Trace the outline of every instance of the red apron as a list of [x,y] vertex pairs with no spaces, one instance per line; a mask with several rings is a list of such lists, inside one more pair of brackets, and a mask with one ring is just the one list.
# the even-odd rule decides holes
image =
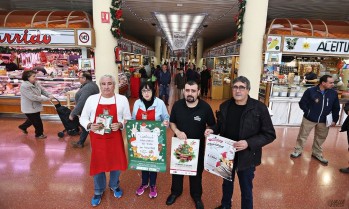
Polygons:
[[[127,161],[124,148],[124,144],[121,130],[116,131],[111,131],[111,133],[105,133],[104,135],[96,134],[90,130],[91,152],[90,175],[95,175],[102,172],[108,172],[114,170],[126,170],[127,166]],[[107,104],[98,104],[94,121],[95,124],[96,118],[101,114],[103,114],[103,110],[106,109],[109,111],[109,115],[113,115],[113,119],[112,123],[117,123],[118,121],[117,113],[116,100],[115,103],[106,105]]]
[[151,110],[143,111],[143,110],[139,108],[136,115],[136,120],[150,120],[154,121],[155,119],[155,109]]

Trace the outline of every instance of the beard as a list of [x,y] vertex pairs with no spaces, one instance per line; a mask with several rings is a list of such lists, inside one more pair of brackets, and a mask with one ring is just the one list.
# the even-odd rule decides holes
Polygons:
[[188,96],[184,99],[186,99],[186,102],[191,103],[193,103],[197,100],[192,96]]

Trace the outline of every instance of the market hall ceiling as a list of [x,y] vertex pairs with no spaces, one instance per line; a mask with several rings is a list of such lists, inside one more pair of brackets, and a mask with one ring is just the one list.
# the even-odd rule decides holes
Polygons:
[[[234,18],[238,13],[238,0],[123,0],[123,17],[125,20],[121,25],[121,30],[125,33],[135,38],[152,47],[154,46],[155,35],[162,35],[156,26],[151,25],[156,22],[153,16],[153,12],[190,14],[203,13],[207,13],[208,17],[204,23],[208,26],[204,28],[199,36],[204,38],[204,50],[218,43],[227,39],[232,39],[235,33],[236,27],[234,22]],[[349,0],[269,0],[268,15],[268,20],[276,18],[300,18],[330,20],[336,20],[349,21],[349,15],[348,11],[349,5]],[[0,10],[81,10],[92,14],[92,0],[0,0]],[[259,0],[247,0],[251,2]],[[183,6],[176,6],[180,4]]]

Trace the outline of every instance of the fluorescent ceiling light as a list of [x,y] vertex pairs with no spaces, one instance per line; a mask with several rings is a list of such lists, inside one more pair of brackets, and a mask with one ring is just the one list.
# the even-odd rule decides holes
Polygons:
[[190,42],[192,38],[198,30],[205,18],[207,14],[202,13],[194,15],[173,13],[169,14],[158,13],[154,13],[155,18],[156,18],[159,23],[159,25],[163,32],[166,37],[167,40],[171,46],[171,50],[173,47],[173,33],[176,32],[181,32],[185,33],[186,40],[185,41],[185,47],[186,49],[189,42]]

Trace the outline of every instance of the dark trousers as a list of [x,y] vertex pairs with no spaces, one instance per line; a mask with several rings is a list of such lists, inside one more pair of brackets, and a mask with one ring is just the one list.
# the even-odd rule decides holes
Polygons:
[[165,101],[164,99],[165,104],[168,104],[169,94],[169,87],[168,85],[164,85],[160,84],[159,94],[159,98],[162,99],[163,99],[163,96],[165,96]]
[[[239,180],[241,195],[241,209],[253,209],[253,195],[252,191],[253,187],[253,181],[254,177],[255,167],[250,167],[250,168],[240,171],[236,172]],[[223,189],[222,206],[226,207],[227,208],[231,208],[231,201],[233,193],[234,185],[235,173],[236,169],[234,164],[232,175],[232,181],[229,181],[225,179],[223,179],[223,183],[222,187]]]
[[150,186],[154,186],[156,185],[157,173],[157,172],[142,171],[142,185],[147,185],[149,184]]
[[[197,175],[195,176],[189,176],[190,190],[190,194],[192,198],[196,201],[197,200],[201,200],[202,192],[202,175],[204,164],[204,154],[200,152],[198,162]],[[173,194],[177,196],[181,196],[183,189],[183,181],[184,175],[180,175],[172,174],[172,179],[171,194]]]
[[35,136],[37,137],[43,134],[43,124],[40,116],[40,112],[36,113],[25,114],[27,118],[25,122],[18,127],[24,130],[25,130],[32,125],[34,126],[35,130]]
[[84,127],[80,125],[81,130],[80,137],[79,141],[76,143],[81,144],[83,145],[84,144],[89,133],[90,132],[86,131]]
[[206,83],[201,83],[201,94],[207,96],[208,92],[208,84]]

